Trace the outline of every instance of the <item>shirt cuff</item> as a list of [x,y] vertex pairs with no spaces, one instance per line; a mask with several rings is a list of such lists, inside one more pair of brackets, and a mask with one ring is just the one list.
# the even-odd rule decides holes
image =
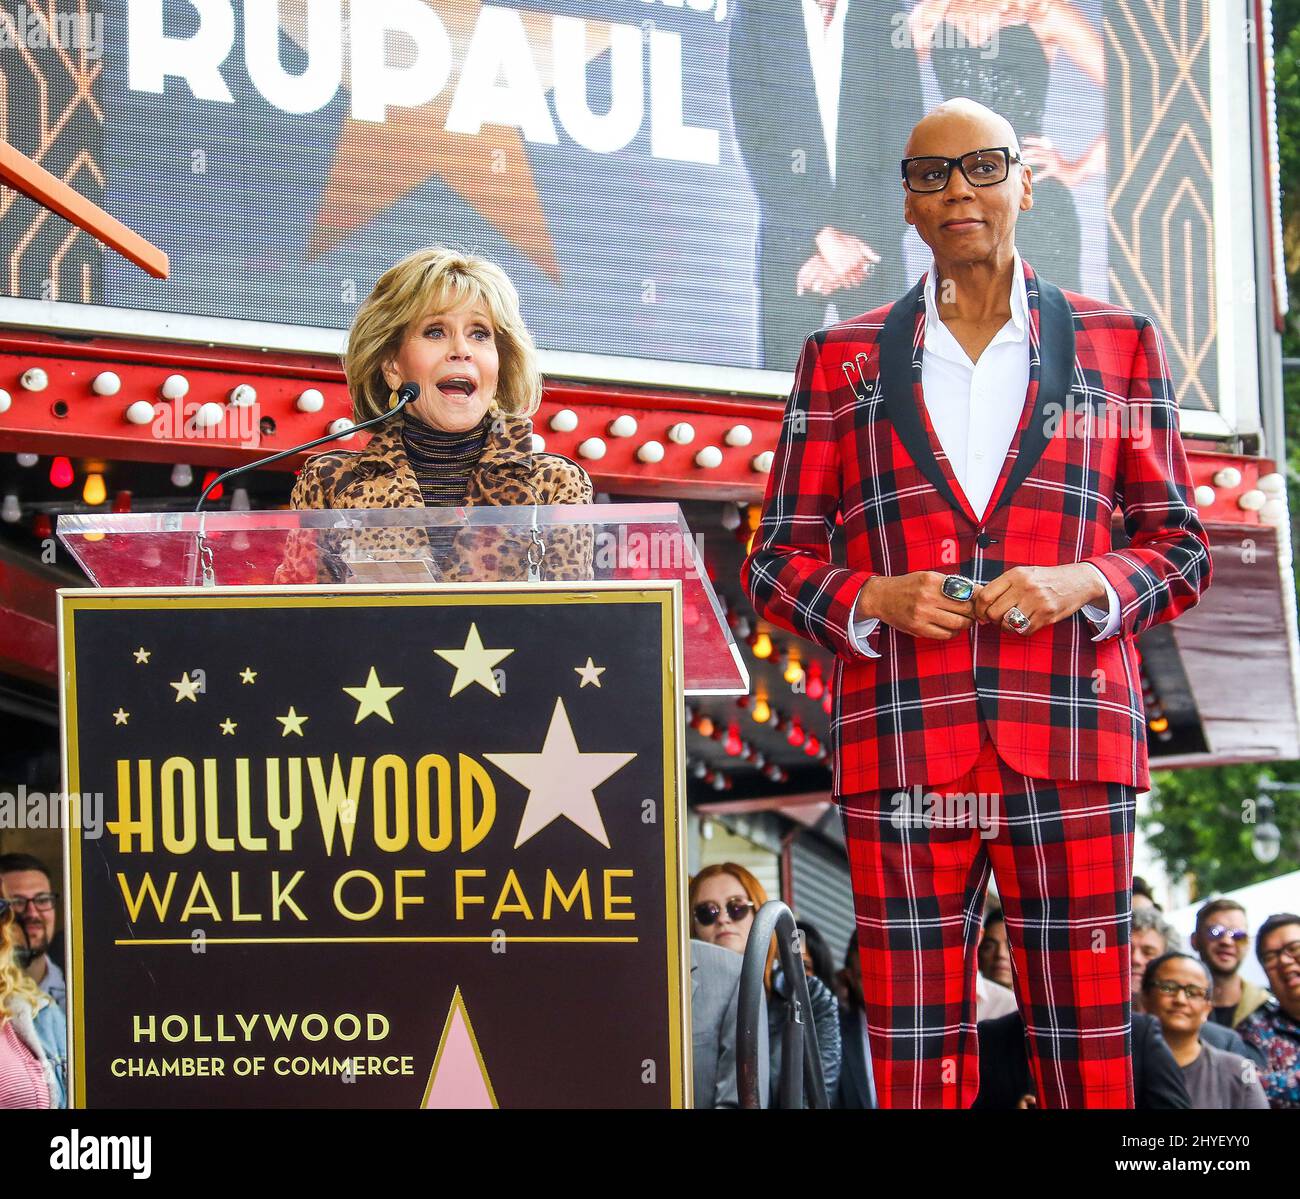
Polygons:
[[849,625],[849,639],[853,649],[859,654],[867,657],[876,658],[881,657],[880,653],[867,644],[867,639],[876,629],[880,622],[877,617],[860,621],[851,621]]
[[1118,595],[1111,583],[1099,569],[1091,563],[1086,563],[1096,573],[1105,587],[1107,604],[1105,608],[1094,604],[1085,604],[1081,609],[1087,618],[1097,626],[1099,631],[1092,641],[1099,641],[1111,637],[1118,631],[1120,624],[1120,603]]

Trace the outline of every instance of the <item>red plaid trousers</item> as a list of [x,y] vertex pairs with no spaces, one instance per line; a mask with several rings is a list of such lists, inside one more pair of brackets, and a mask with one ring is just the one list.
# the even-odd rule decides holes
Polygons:
[[1039,1106],[1046,1108],[1132,1108],[1133,1092],[1130,1040],[1129,940],[1135,789],[1119,783],[1050,781],[1025,777],[1003,762],[984,728],[980,754],[968,773],[928,794],[924,788],[869,792],[840,798],[855,900],[868,1031],[880,1107],[967,1108],[979,1089],[975,986],[977,949],[985,891],[992,870],[1004,910],[1018,1004],[1025,1019],[1030,1066]]

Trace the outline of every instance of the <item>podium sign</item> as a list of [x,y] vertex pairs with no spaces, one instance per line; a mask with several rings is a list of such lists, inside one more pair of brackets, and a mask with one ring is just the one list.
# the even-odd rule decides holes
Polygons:
[[59,598],[66,790],[81,796],[82,826],[67,833],[72,1101],[76,1106],[437,1107],[678,1107],[690,1104],[683,829],[679,584],[556,584],[62,590]]

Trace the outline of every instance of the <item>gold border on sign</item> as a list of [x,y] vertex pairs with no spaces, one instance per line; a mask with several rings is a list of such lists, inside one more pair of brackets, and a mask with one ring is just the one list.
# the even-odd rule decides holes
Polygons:
[[[81,611],[174,609],[203,610],[322,607],[479,607],[563,604],[657,604],[660,608],[663,759],[663,831],[670,1060],[669,1099],[672,1108],[690,1107],[692,1101],[689,1020],[689,961],[684,919],[686,910],[682,640],[682,584],[677,581],[611,581],[577,587],[569,583],[411,585],[372,584],[333,589],[318,584],[289,587],[59,588],[57,620],[60,669],[60,726],[66,793],[80,794],[76,675],[76,614]],[[67,890],[65,921],[70,943],[69,1042],[70,1107],[84,1107],[87,1099],[84,998],[84,931],[81,920],[82,878],[81,840],[65,821],[64,838]]]

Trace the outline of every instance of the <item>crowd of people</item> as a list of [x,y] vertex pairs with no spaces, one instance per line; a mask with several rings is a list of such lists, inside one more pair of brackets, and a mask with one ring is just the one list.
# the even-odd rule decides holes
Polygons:
[[[1134,880],[1131,940],[1132,1038],[1136,1108],[1300,1108],[1300,916],[1287,912],[1270,915],[1254,934],[1254,953],[1270,985],[1266,990],[1241,975],[1253,942],[1243,905],[1225,897],[1209,901],[1199,910],[1188,949],[1139,878]],[[0,1107],[63,1107],[67,1092],[66,991],[56,913],[59,900],[46,865],[28,854],[0,854]],[[753,874],[736,862],[706,866],[690,882],[694,1083],[696,1107],[738,1106],[736,1031],[741,964],[756,913],[769,898]],[[816,1038],[828,1099],[835,1108],[877,1107],[857,937],[852,936],[840,960],[812,923],[797,922]],[[1036,1107],[1006,928],[1001,910],[992,902],[985,914],[978,950],[977,1005],[980,1070],[979,1109]],[[768,1034],[759,1044],[760,1101],[778,1107],[783,1031],[790,1017],[792,988],[783,973],[774,940],[766,952],[763,995]]]
[[[1188,951],[1141,879],[1135,878],[1130,946],[1135,1107],[1139,1109],[1300,1108],[1300,916],[1286,911],[1268,916],[1254,936],[1254,953],[1270,985],[1267,990],[1241,976],[1252,942],[1243,905],[1226,898],[1212,899],[1199,909]],[[741,961],[756,914],[768,898],[757,878],[738,863],[705,866],[690,882],[696,1107],[737,1106],[735,1039]],[[838,970],[830,947],[815,927],[801,920],[798,925],[818,1046],[829,1101],[834,1108],[876,1108],[858,939],[852,936]],[[1005,920],[994,900],[984,913],[975,980],[981,1086],[974,1107],[990,1109],[1037,1107],[1019,1007]],[[789,1016],[790,988],[782,975],[774,941],[767,951],[764,984],[768,1039],[760,1048],[760,1096],[765,1105],[778,1107],[781,1042]]]

